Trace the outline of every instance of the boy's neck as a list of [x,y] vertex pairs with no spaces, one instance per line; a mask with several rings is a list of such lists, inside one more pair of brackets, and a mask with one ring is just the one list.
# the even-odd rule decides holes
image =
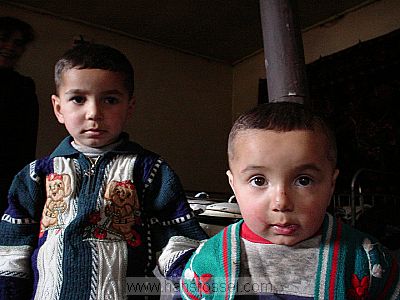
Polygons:
[[105,153],[114,149],[122,143],[122,139],[120,139],[114,143],[101,147],[97,148],[93,148],[93,147],[76,144],[73,140],[71,143],[72,147],[74,147],[74,148],[88,157],[97,157]]

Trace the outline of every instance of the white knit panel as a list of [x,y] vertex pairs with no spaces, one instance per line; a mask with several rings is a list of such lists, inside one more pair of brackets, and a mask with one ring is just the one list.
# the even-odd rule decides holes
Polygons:
[[62,257],[63,249],[62,251],[63,232],[61,231],[49,230],[47,239],[43,246],[39,250],[37,258],[37,267],[39,274],[39,279],[35,296],[35,299],[42,300],[40,299],[55,300],[59,298],[62,282],[62,273],[61,269],[62,263]]
[[133,156],[117,156],[113,161],[113,163],[108,166],[108,170],[107,179],[108,182],[115,181],[119,181],[132,180],[133,176],[133,170],[135,165],[136,157],[132,155]]
[[103,300],[126,299],[126,280],[125,276],[127,271],[127,257],[128,253],[126,243],[125,241],[119,241],[121,242],[105,243],[97,242],[98,250],[98,288],[97,286],[98,295],[97,300]]
[[63,200],[66,205],[65,211],[59,213],[57,219],[57,224],[53,225],[46,229],[47,235],[46,240],[38,252],[37,261],[37,266],[39,275],[39,279],[35,299],[55,300],[59,298],[62,282],[62,264],[64,240],[64,229],[76,216],[77,211],[76,198],[76,192],[73,187],[76,187],[76,180],[75,163],[73,159],[58,158],[54,158],[54,173],[60,175],[69,176],[70,181],[68,188],[71,189],[63,199]]
[[0,246],[0,276],[10,276],[22,278],[28,278],[30,271],[30,257],[32,250],[32,248],[28,246]]

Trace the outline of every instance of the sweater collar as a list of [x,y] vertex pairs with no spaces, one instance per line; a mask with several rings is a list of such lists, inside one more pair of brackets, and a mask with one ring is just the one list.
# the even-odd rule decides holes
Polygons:
[[265,244],[271,244],[273,243],[268,240],[263,238],[256,234],[249,228],[245,222],[244,222],[241,228],[241,234],[240,232],[241,237],[251,242]]
[[[122,132],[120,138],[122,141],[118,146],[111,150],[106,153],[122,154],[129,153],[140,153],[144,149],[138,144],[129,140],[129,136],[126,132]],[[81,152],[74,148],[71,144],[73,140],[72,136],[67,136],[58,146],[53,152],[50,156],[52,158],[56,157],[65,156],[75,157],[79,156]]]
[[[266,239],[260,236],[255,233],[249,228],[245,222],[244,222],[241,228],[240,236],[248,241],[255,243],[266,244],[273,244],[273,243]],[[311,238],[321,234],[322,230],[322,228],[320,228]]]

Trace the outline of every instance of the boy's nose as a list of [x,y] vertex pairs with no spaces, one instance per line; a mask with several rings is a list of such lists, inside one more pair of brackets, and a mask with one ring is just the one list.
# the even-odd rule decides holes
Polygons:
[[2,48],[4,49],[11,50],[9,51],[14,50],[15,50],[16,47],[14,42],[12,40],[8,39],[7,40],[3,40],[2,43]]
[[278,188],[271,203],[273,211],[278,212],[285,212],[292,211],[293,209],[293,203],[287,192],[285,188]]
[[0,42],[2,42],[2,47],[5,49],[14,50],[14,51],[20,47],[22,47],[22,41],[18,40],[19,39],[8,38],[6,39],[4,39]]
[[102,119],[103,115],[102,109],[100,104],[95,103],[91,103],[93,104],[88,104],[87,115],[87,119],[91,120],[95,120]]

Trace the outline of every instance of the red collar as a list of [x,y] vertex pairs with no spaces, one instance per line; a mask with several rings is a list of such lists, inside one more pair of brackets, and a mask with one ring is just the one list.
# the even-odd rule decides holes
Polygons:
[[[273,243],[266,239],[262,237],[261,237],[252,231],[251,230],[244,221],[241,228],[240,236],[248,241],[256,243],[265,244],[273,244]],[[313,236],[313,237],[319,234],[321,234],[322,228],[320,228]]]
[[251,242],[263,244],[273,244],[273,243],[256,234],[249,228],[245,222],[242,225],[240,234],[242,238],[243,238]]

